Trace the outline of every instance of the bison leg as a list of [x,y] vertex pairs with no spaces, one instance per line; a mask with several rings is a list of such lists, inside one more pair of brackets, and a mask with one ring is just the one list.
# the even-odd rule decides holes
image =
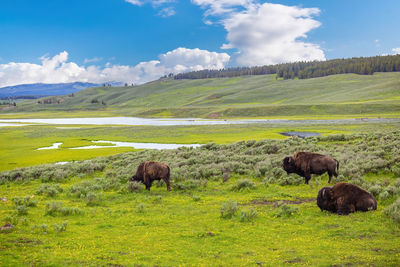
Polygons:
[[152,185],[152,181],[147,181],[149,182],[145,183],[146,188],[149,192]]
[[349,215],[349,213],[356,211],[354,205],[347,203],[346,202],[343,198],[339,198],[337,201],[338,208],[337,210],[337,214],[340,215]]
[[[329,178],[328,183],[332,182],[331,181],[332,176],[332,172],[328,171]],[[337,175],[336,174],[336,176],[337,176]]]
[[309,173],[305,173],[304,178],[305,176],[305,184],[309,184],[309,180],[311,179],[311,174]]
[[171,191],[170,184],[170,183],[169,179],[165,178],[163,178],[163,179],[167,186],[167,190],[170,191]]

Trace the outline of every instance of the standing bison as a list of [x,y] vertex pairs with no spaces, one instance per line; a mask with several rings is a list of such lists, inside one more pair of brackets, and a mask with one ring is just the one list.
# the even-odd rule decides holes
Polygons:
[[369,193],[363,189],[355,185],[341,182],[337,184],[332,187],[323,187],[318,193],[317,199],[317,203],[318,207],[322,210],[326,210],[341,215],[347,215],[352,212],[359,211],[368,211],[377,209],[377,202],[375,198]]
[[296,152],[293,157],[285,157],[283,161],[283,169],[288,173],[295,173],[305,178],[305,183],[308,184],[312,174],[320,175],[328,171],[329,179],[329,184],[331,181],[332,175],[338,177],[339,162],[335,159],[329,156],[319,154],[310,152]]
[[169,166],[163,163],[156,162],[150,161],[146,161],[141,163],[138,167],[135,175],[130,178],[131,181],[139,181],[143,183],[146,187],[146,189],[150,191],[150,187],[151,187],[154,180],[161,180],[161,179],[165,182],[167,186],[167,190],[171,191],[169,177],[170,179],[170,170]]

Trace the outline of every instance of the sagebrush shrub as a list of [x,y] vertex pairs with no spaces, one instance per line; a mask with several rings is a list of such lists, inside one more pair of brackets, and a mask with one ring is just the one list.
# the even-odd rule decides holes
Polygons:
[[368,191],[375,197],[378,197],[379,195],[383,190],[383,189],[380,185],[376,184],[376,185],[371,186]]
[[196,202],[201,200],[201,197],[197,195],[193,195],[192,197],[193,201],[195,201]]
[[238,180],[236,185],[235,185],[230,189],[233,191],[238,191],[254,189],[255,188],[255,184],[251,181],[248,179],[242,179]]
[[53,224],[54,230],[57,232],[62,232],[67,230],[67,227],[68,223],[69,222],[65,221],[60,224]]
[[99,193],[92,192],[88,192],[88,194],[86,196],[86,202],[87,206],[95,206],[100,204],[101,202],[101,194]]
[[251,208],[247,210],[241,210],[240,215],[240,220],[243,222],[253,221],[258,215],[257,211],[252,207]]
[[235,201],[229,200],[229,201],[224,202],[221,207],[220,213],[222,218],[232,218],[237,212],[239,208],[238,205],[239,204]]
[[145,206],[146,208],[145,204],[141,203],[139,203],[136,208],[136,211],[139,213],[143,213],[145,210]]
[[390,217],[395,222],[400,224],[400,198],[398,198],[393,204],[384,210],[384,214]]
[[74,215],[78,215],[83,213],[83,211],[78,208],[72,207],[64,207],[62,202],[52,202],[46,204],[45,213],[45,215],[55,216],[58,215],[63,216]]
[[298,208],[294,206],[285,204],[280,204],[279,207],[278,214],[277,212],[276,217],[288,217],[292,216],[298,212]]
[[63,192],[63,189],[59,186],[61,185],[55,184],[43,184],[39,186],[36,191],[36,194],[40,195],[44,194],[50,197],[53,197],[62,192]]
[[127,190],[130,192],[138,192],[143,190],[143,186],[140,182],[134,181],[129,181],[126,185]]

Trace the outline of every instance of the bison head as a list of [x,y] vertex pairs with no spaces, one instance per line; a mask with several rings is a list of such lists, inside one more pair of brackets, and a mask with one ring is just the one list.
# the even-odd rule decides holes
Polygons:
[[319,190],[317,198],[317,204],[321,211],[325,210],[333,212],[336,212],[336,207],[332,198],[332,188],[330,187],[323,187],[323,188]]
[[136,174],[130,178],[130,182],[131,181],[143,182],[143,179],[142,179],[138,176]]
[[287,173],[288,174],[296,172],[296,168],[294,158],[292,157],[284,157],[282,166],[283,168]]

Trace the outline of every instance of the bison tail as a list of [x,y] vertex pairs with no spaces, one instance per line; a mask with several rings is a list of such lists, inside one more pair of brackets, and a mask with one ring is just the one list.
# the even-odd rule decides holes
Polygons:
[[166,167],[168,168],[167,177],[165,178],[169,179],[170,177],[170,167],[168,166]]
[[336,163],[336,171],[338,174],[339,170],[339,161],[335,159]]

